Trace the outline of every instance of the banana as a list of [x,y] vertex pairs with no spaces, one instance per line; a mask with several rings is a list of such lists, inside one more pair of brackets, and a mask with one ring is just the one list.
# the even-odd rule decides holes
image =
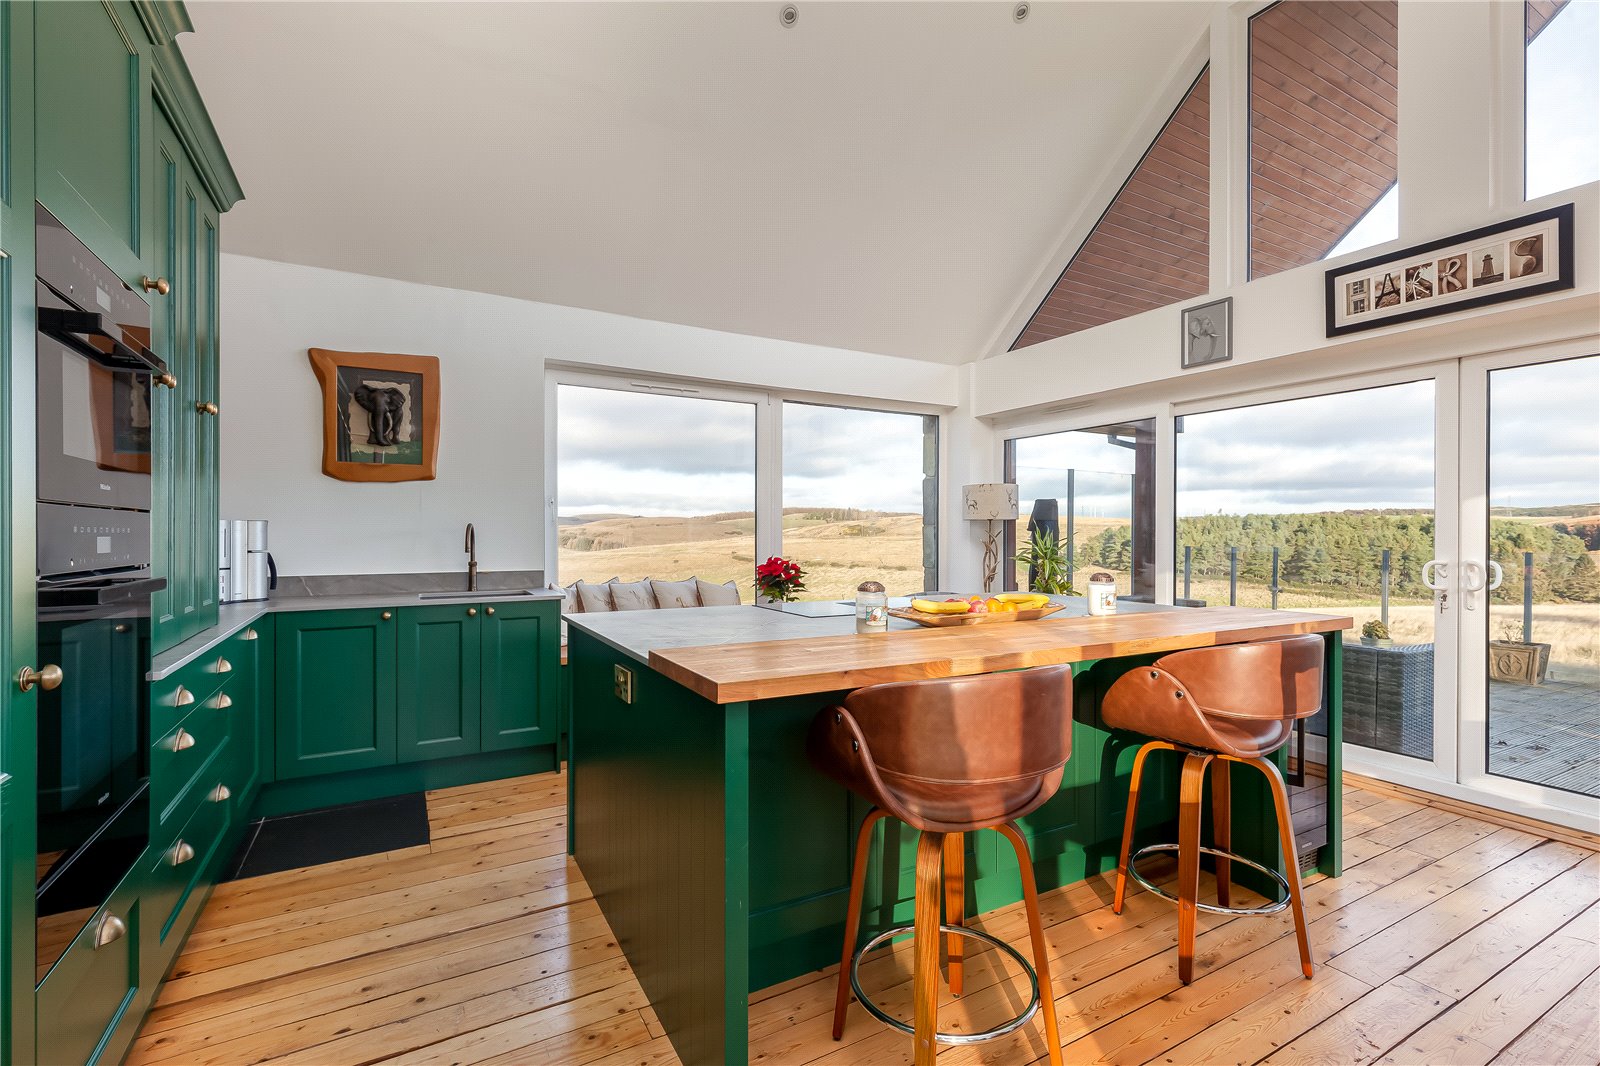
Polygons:
[[970,605],[965,601],[946,602],[923,599],[914,599],[911,604],[912,609],[922,613],[935,614],[962,614],[967,613]]
[[995,598],[1006,603],[1014,603],[1020,605],[1025,605],[1024,609],[1036,609],[1046,605],[1051,601],[1046,594],[1014,592],[997,593]]

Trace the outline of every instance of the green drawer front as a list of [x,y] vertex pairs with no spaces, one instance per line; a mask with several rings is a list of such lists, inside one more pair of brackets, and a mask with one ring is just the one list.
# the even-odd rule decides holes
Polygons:
[[174,728],[155,742],[151,754],[151,802],[161,827],[170,824],[176,811],[184,806],[186,792],[209,767],[222,765],[215,761],[226,746],[230,735],[233,701],[225,686],[207,698]]
[[152,686],[152,737],[161,737],[173,729],[190,713],[224,684],[232,672],[217,673],[217,662],[223,657],[214,649],[205,656],[186,665]]
[[230,799],[217,793],[217,782],[208,777],[185,801],[183,811],[189,815],[176,833],[162,839],[159,850],[155,850],[145,882],[143,904],[151,921],[159,922],[159,943],[165,943],[184,904],[210,864],[216,848],[226,835],[232,806]]
[[139,892],[139,870],[135,870],[121,883],[104,908],[85,927],[37,989],[37,1060],[41,1063],[95,1063],[108,1034],[135,1000],[139,987],[139,950],[144,904]]

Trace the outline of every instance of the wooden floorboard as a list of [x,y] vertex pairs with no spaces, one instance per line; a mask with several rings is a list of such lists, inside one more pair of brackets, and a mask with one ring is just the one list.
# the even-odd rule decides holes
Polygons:
[[[1041,897],[1066,1061],[1119,1063],[1558,1064],[1600,1061],[1600,860],[1587,837],[1520,819],[1498,824],[1461,805],[1346,781],[1345,875],[1308,879],[1304,894],[1317,975],[1303,979],[1287,913],[1261,918],[1201,915],[1193,985],[1176,981],[1176,916],[1170,905],[1146,891],[1132,891],[1121,916],[1110,912],[1110,879],[1097,878]],[[551,774],[428,792],[430,845],[219,885],[129,1055],[134,1064],[365,1063],[677,1064],[678,1058],[575,864],[564,855],[566,778]],[[842,1042],[830,1039],[834,967],[751,995],[750,1036],[753,1063],[846,1066],[911,1062],[911,1040],[876,1023],[852,1002]],[[970,1032],[1014,1013],[1020,984],[1012,963],[985,950],[968,959],[965,995],[941,1000],[940,1026]],[[863,962],[862,982],[889,1013],[910,1019],[912,950],[902,942]],[[1042,1027],[1037,1021],[998,1041],[941,1048],[941,1065],[1044,1062]],[[1026,945],[1026,917],[1014,905],[982,917],[977,924],[1006,941]],[[1171,863],[1150,867],[1157,883],[1172,878]]]

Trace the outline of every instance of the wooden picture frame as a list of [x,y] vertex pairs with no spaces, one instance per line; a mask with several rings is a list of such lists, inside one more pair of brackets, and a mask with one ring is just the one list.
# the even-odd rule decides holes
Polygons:
[[1332,337],[1572,288],[1574,284],[1573,205],[1569,203],[1420,245],[1331,269],[1325,272],[1325,336]]
[[307,351],[323,393],[323,473],[331,478],[355,482],[396,482],[436,479],[440,416],[440,369],[438,357],[364,352],[345,352],[313,348]]

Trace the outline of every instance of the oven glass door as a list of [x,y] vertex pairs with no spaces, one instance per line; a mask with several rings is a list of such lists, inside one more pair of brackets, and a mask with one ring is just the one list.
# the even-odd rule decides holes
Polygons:
[[[111,368],[84,355],[82,347],[42,329],[37,333],[38,397],[38,499],[57,503],[148,510],[151,497],[151,381],[149,375]],[[42,310],[72,311],[71,306],[40,282],[35,295]]]
[[41,979],[144,851],[148,838],[148,689],[144,677],[150,657],[150,593],[163,582],[135,578],[39,585],[38,654],[62,667],[64,682],[54,690],[40,690],[38,702],[37,979]]

